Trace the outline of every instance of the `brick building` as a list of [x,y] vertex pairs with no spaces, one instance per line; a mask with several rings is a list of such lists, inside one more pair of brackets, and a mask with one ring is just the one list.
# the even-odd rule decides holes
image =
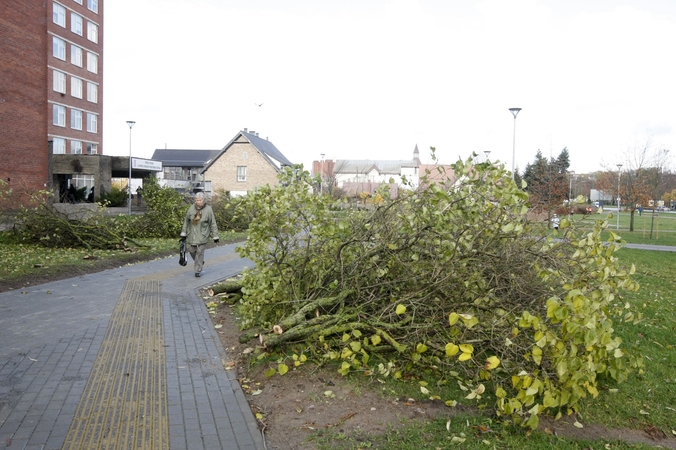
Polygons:
[[202,171],[205,180],[210,181],[213,192],[220,190],[228,191],[232,195],[244,195],[248,192],[265,185],[273,186],[278,184],[278,175],[284,167],[293,165],[270,141],[259,137],[258,133],[253,131],[249,132],[246,128],[241,131],[221,150],[219,154],[206,164]]
[[103,0],[23,0],[0,2],[0,162],[0,178],[14,188],[36,189],[53,186],[63,180],[51,177],[50,150],[54,154],[102,154],[103,94]]

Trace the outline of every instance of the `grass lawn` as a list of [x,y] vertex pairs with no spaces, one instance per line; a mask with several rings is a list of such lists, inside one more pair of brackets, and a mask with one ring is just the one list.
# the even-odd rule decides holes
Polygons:
[[[72,248],[58,249],[48,248],[33,244],[23,244],[15,242],[10,233],[0,233],[0,262],[0,279],[4,282],[10,282],[18,280],[41,281],[59,277],[63,278],[68,277],[70,273],[77,274],[92,270],[109,268],[111,263],[120,265],[153,259],[159,257],[174,255],[178,258],[178,239],[139,239],[138,243],[150,246],[136,248],[130,252],[122,250],[89,250],[82,248]],[[240,240],[245,237],[245,233],[221,232],[221,242]]]
[[[619,227],[619,232],[617,226],[617,216],[613,215],[611,218],[607,218],[608,214],[594,214],[582,217],[578,215],[573,217],[573,221],[582,221],[583,225],[599,219],[608,219],[608,230],[617,232],[621,235],[622,239],[629,243],[676,246],[676,213],[666,212],[653,215],[645,210],[641,216],[636,211],[634,215],[634,231],[630,232],[630,213],[622,211],[620,214]],[[609,233],[604,231],[602,238],[607,240]]]

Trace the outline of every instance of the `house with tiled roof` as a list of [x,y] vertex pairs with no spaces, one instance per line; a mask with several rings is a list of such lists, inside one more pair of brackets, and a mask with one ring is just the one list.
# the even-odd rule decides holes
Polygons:
[[261,138],[257,132],[245,129],[241,131],[205,165],[201,172],[204,180],[211,182],[211,188],[214,193],[220,190],[224,190],[234,196],[243,195],[259,187],[267,185],[273,186],[278,184],[278,175],[285,167],[294,165],[267,138]]

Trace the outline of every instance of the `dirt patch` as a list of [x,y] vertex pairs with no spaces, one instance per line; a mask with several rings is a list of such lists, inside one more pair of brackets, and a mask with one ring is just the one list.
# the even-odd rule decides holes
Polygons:
[[254,348],[239,343],[238,339],[240,335],[232,308],[222,304],[212,316],[214,323],[222,325],[218,332],[228,357],[225,363],[228,369],[235,370],[253,411],[262,415],[259,425],[265,435],[268,449],[293,449],[304,450],[317,448],[307,437],[328,430],[352,435],[384,433],[388,428],[404,419],[413,420],[428,420],[440,417],[450,417],[464,410],[456,408],[451,410],[441,401],[417,402],[411,399],[401,399],[383,393],[380,386],[351,384],[331,368],[319,368],[313,365],[303,365],[282,376],[265,377],[265,367],[258,366],[250,369],[247,355]]
[[[468,414],[476,411],[459,407],[449,408],[441,401],[415,401],[408,399],[397,398],[392,394],[383,391],[381,385],[362,383],[358,385],[342,377],[332,368],[320,368],[310,365],[303,365],[282,376],[266,377],[264,365],[252,366],[248,363],[253,347],[238,342],[240,336],[232,306],[220,305],[212,316],[213,323],[222,325],[218,333],[228,356],[225,362],[227,369],[235,371],[253,411],[262,415],[258,425],[266,437],[267,450],[291,449],[298,450],[316,449],[316,445],[311,440],[313,436],[320,436],[328,431],[343,433],[356,439],[361,436],[382,434],[402,421],[427,421],[438,418],[448,418],[461,413]],[[676,449],[676,439],[657,429],[609,429],[602,426],[585,424],[584,429],[574,426],[575,421],[564,418],[558,421],[541,418],[540,428],[543,432],[567,438],[591,440],[601,439],[612,440],[621,440],[631,444],[643,444],[660,448]]]

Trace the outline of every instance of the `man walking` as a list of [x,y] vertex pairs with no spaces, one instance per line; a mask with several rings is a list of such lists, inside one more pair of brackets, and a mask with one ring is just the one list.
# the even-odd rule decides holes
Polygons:
[[205,203],[204,194],[200,192],[195,195],[195,203],[191,205],[186,214],[180,236],[182,240],[186,241],[188,247],[188,251],[194,261],[194,271],[196,277],[200,277],[204,262],[204,253],[210,234],[215,244],[219,242],[219,238],[217,226],[214,214],[212,208]]

